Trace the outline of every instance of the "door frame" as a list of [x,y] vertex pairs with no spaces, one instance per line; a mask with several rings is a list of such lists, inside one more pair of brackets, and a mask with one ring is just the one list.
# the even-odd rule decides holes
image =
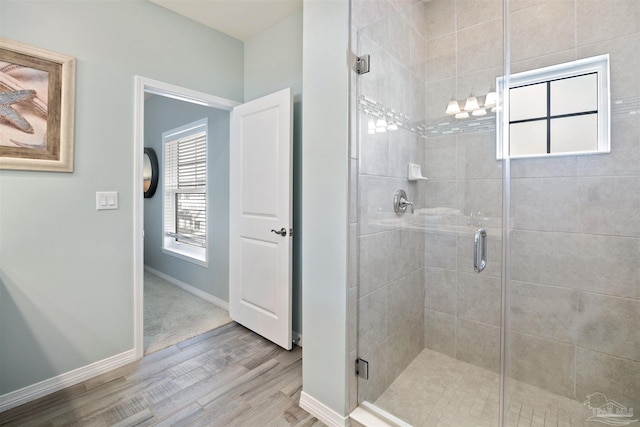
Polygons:
[[143,191],[144,109],[145,93],[155,94],[222,110],[230,111],[242,103],[206,93],[176,85],[136,75],[135,80],[134,107],[134,135],[133,198],[134,225],[133,240],[133,292],[133,339],[135,359],[138,360],[144,356],[144,321],[143,317],[144,309],[144,205]]

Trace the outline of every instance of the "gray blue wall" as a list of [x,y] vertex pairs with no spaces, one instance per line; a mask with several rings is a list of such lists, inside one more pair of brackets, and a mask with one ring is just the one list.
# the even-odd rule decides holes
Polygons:
[[[74,56],[78,60],[75,111],[75,170],[72,174],[0,170],[0,395],[22,388],[121,353],[133,348],[133,162],[134,75],[141,75],[239,101],[243,100],[243,46],[241,42],[142,0],[77,2],[63,1],[0,1],[0,36]],[[113,211],[95,211],[95,191],[119,191],[120,209]]]
[[325,1],[308,1],[304,2],[303,23],[303,92],[305,98],[303,112],[302,194],[302,285],[304,346],[303,351],[303,392],[342,416],[347,413],[347,382],[353,366],[347,355],[347,286],[348,194],[348,127],[349,65],[347,59],[349,35],[349,4],[347,0]]
[[[228,245],[229,241],[229,120],[230,112],[155,95],[145,102],[145,146],[155,149],[160,169],[158,188],[155,196],[144,200],[144,261],[146,265],[210,294],[224,301],[228,301],[229,257]],[[208,212],[209,229],[208,265],[205,267],[162,252],[162,207],[163,163],[162,133],[206,117],[208,121]]]

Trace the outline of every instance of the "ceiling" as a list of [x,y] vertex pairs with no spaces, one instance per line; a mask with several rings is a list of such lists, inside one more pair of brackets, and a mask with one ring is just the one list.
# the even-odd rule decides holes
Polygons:
[[302,7],[302,0],[148,0],[154,3],[222,32],[242,41],[245,41],[273,25]]

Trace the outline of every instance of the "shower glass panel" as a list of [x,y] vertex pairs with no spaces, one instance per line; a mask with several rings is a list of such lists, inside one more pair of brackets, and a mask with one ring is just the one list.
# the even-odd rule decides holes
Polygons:
[[510,278],[507,289],[509,306],[507,348],[506,425],[515,426],[526,420],[532,425],[639,425],[640,399],[640,2],[633,0],[562,0],[550,2],[511,1],[508,5],[509,14],[510,72],[517,73],[605,54],[610,54],[611,134],[611,153],[536,159],[511,159]]
[[[370,404],[414,426],[448,425],[454,421],[471,425],[496,425],[500,417],[502,272],[503,161],[496,159],[496,78],[504,74],[504,26],[502,2],[493,0],[372,1],[352,0],[353,49],[357,56],[370,55],[370,72],[358,75],[352,100],[357,116],[357,231],[354,243],[358,251],[358,356],[368,362],[368,379],[358,378],[358,402],[365,407]],[[474,270],[474,240],[479,229],[486,231],[486,268],[478,274]],[[394,194],[403,189],[412,205],[400,215],[394,211]],[[479,261],[484,244],[479,241]],[[409,170],[417,179],[408,179]]]
[[[357,379],[357,403],[416,426],[550,426],[640,425],[640,288],[640,2],[636,0],[352,0],[352,50],[357,56],[370,55],[370,72],[356,76],[351,94],[356,127],[352,155],[353,209],[351,246],[356,254],[353,282],[357,309],[357,356],[368,363],[368,379]],[[504,122],[496,123],[495,110],[508,107],[493,91],[496,78],[522,72],[606,54],[610,55],[610,153],[496,160],[496,141],[503,143]],[[474,238],[481,227],[487,232],[487,267],[480,273],[474,272]],[[400,216],[394,210],[394,194],[404,189],[408,204]]]

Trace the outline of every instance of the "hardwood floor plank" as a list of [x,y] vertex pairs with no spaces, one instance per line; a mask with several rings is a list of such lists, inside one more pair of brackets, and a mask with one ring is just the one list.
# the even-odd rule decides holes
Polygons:
[[[156,427],[183,427],[190,426],[198,419],[202,417],[205,413],[204,409],[198,403],[191,403],[174,413],[169,417],[163,419],[155,424]],[[155,417],[158,417],[157,413]]]
[[270,360],[237,378],[233,383],[229,383],[215,389],[198,399],[197,402],[205,408],[213,402],[222,397],[229,398],[240,395],[246,388],[252,385],[246,386],[253,380],[264,375],[278,366],[278,362],[274,360]]
[[323,425],[297,405],[301,389],[301,348],[286,351],[234,322],[221,328],[151,354],[138,361],[98,376],[85,382],[10,410],[0,413],[0,426],[64,426],[93,427],[147,425],[205,427],[225,426],[260,427],[265,425],[319,427]]
[[236,426],[240,427],[255,426],[259,426],[263,425],[267,422],[276,418],[289,408],[294,402],[287,396],[280,392],[275,392],[259,402],[250,405],[251,409],[240,416],[233,418],[227,425],[230,427]]
[[238,328],[239,324],[232,322],[228,324],[215,329],[196,336],[175,345],[180,349],[184,349],[200,342],[220,336],[226,334],[240,334],[244,332],[243,330]]
[[115,427],[128,427],[137,426],[150,425],[153,421],[153,415],[148,408],[136,413],[127,418],[115,423],[109,425]]
[[0,425],[10,425],[11,422],[21,421],[32,415],[33,409],[40,412],[51,411],[55,411],[57,405],[61,401],[80,394],[86,391],[86,386],[81,383],[64,389],[43,397],[37,400],[37,406],[31,410],[26,409],[23,405],[4,412],[0,412]]
[[209,375],[205,368],[199,368],[188,373],[178,378],[173,378],[168,376],[140,390],[136,393],[130,394],[102,414],[108,424],[111,424],[132,416],[141,411],[159,402],[168,398],[178,392],[206,378]]
[[251,356],[245,358],[242,362],[243,366],[250,370],[262,364],[271,359],[273,359],[281,353],[284,349],[278,348],[268,347],[262,351],[255,354]]
[[297,372],[302,370],[301,360],[295,363],[295,364],[287,366],[281,365],[281,373],[275,374],[270,378],[266,379],[257,384],[241,395],[241,397],[248,400],[251,404],[263,401],[269,396],[280,391],[283,387],[295,378],[299,376]]
[[245,401],[241,399],[235,399],[228,402],[221,402],[217,405],[212,405],[209,410],[205,410],[205,415],[198,419],[191,425],[188,427],[226,427],[234,419],[251,410],[251,406]]
[[268,422],[265,426],[272,427],[287,427],[298,426],[310,420],[315,418],[311,416],[308,412],[299,407],[297,403],[293,403],[292,405],[281,414],[280,414],[274,419]]
[[196,402],[200,398],[208,393],[212,390],[225,385],[247,372],[247,369],[242,366],[232,366],[227,369],[210,376],[205,379],[186,388],[164,400],[153,405],[152,409],[157,418],[161,419],[169,415],[183,407],[188,405],[192,402]]

